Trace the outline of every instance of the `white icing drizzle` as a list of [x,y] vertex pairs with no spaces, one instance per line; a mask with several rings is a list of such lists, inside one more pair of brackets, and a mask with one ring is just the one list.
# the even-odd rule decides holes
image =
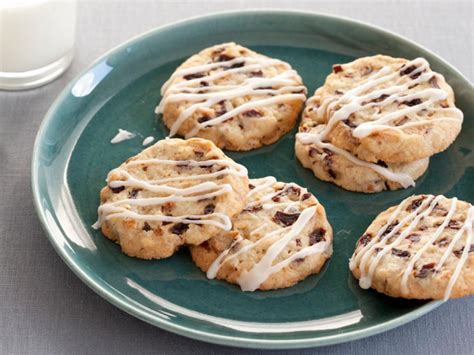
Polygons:
[[133,138],[137,135],[133,133],[119,128],[117,133],[116,136],[114,136],[110,142],[112,144],[116,144],[126,140],[128,140]]
[[408,278],[413,269],[415,264],[426,250],[430,246],[436,241],[443,232],[451,219],[456,210],[457,198],[453,198],[451,204],[450,209],[446,217],[442,223],[432,235],[425,243],[416,253],[413,257],[410,258],[408,265],[405,270],[402,277],[401,282],[401,286],[402,292],[407,293],[408,291]]
[[474,210],[474,206],[471,206],[468,211],[466,219],[462,227],[456,234],[452,241],[443,255],[439,262],[436,266],[436,270],[439,270],[441,268],[457,242],[465,232],[467,234],[463,252],[458,263],[454,272],[449,281],[445,291],[444,298],[445,301],[449,299],[452,289],[456,282],[468,257],[468,255],[473,239],[473,228]]
[[[385,254],[398,245],[408,236],[422,219],[429,216],[438,203],[446,198],[442,195],[436,196],[429,195],[423,201],[415,210],[406,216],[395,225],[394,222],[406,206],[411,197],[403,200],[390,216],[385,224],[371,240],[368,244],[362,247],[360,251],[353,255],[350,261],[349,267],[353,271],[359,264],[360,277],[359,284],[361,288],[368,288],[372,285],[372,280],[378,264]],[[469,250],[473,240],[473,232],[474,206],[470,206],[463,225],[454,236],[449,245],[434,268],[435,272],[440,270],[452,252],[455,246],[464,234],[467,234],[461,257],[456,267],[447,284],[444,295],[444,300],[449,299],[452,289],[456,282],[468,257]],[[435,231],[414,254],[410,256],[401,278],[401,287],[402,293],[408,293],[408,279],[414,268],[416,263],[427,249],[437,241],[456,212],[457,198],[453,198],[449,210],[440,226]],[[386,244],[406,223],[410,223],[403,232],[391,243]],[[392,225],[392,230],[384,236],[384,232]],[[368,261],[372,257],[372,258],[367,266]]]
[[[276,184],[277,181],[275,177],[271,176],[270,176],[258,179],[253,179],[251,180],[251,184],[255,186],[254,188],[250,190],[247,194],[247,199],[249,199],[254,195],[261,191],[265,190]],[[251,201],[252,203],[256,201]]]
[[[365,81],[356,87],[348,91],[338,98],[331,97],[323,101],[317,110],[317,115],[321,117],[331,112],[329,120],[321,131],[309,133],[298,133],[296,137],[303,144],[313,144],[321,148],[329,149],[335,153],[343,156],[354,164],[370,168],[388,180],[397,182],[404,187],[414,186],[415,182],[410,175],[400,172],[395,172],[387,168],[359,159],[349,152],[325,141],[327,136],[338,122],[348,118],[352,114],[363,109],[371,107],[383,107],[394,102],[411,101],[417,99],[425,99],[421,103],[415,104],[388,114],[375,114],[371,121],[365,122],[353,129],[352,135],[357,138],[363,138],[375,132],[388,129],[400,131],[406,128],[441,120],[463,120],[463,113],[458,108],[443,108],[435,109],[431,107],[433,103],[446,99],[448,94],[443,89],[431,88],[404,95],[413,85],[429,81],[438,74],[431,72],[422,72],[429,68],[429,63],[424,58],[418,58],[405,64],[402,68],[416,67],[408,75],[400,76],[398,71],[387,65],[372,75]],[[389,124],[394,120],[405,115],[413,115],[422,110],[451,113],[455,117],[439,117],[427,120],[421,120],[414,122],[408,122],[395,127]],[[371,91],[377,86],[397,78],[395,85]],[[384,99],[377,102],[371,101],[381,97],[383,94],[388,96]],[[401,83],[405,78],[410,79],[405,83]]]
[[154,141],[154,137],[153,136],[149,136],[147,137],[143,140],[143,141],[142,145],[145,146],[153,142]]
[[[302,211],[293,225],[283,228],[279,228],[267,233],[261,238],[254,242],[240,236],[231,243],[229,247],[225,250],[216,258],[207,271],[207,277],[211,279],[215,278],[220,268],[226,263],[249,251],[264,242],[270,240],[274,239],[274,241],[259,261],[249,271],[243,271],[237,281],[243,291],[254,291],[272,275],[291,263],[294,260],[325,251],[330,247],[330,243],[326,241],[320,242],[303,248],[292,255],[273,265],[275,260],[285,248],[291,240],[300,234],[311,219],[315,217],[317,206],[312,206]],[[292,187],[299,187],[293,183],[285,184],[284,189],[275,192],[272,187],[277,183],[275,177],[266,177],[266,178],[251,180],[251,184],[255,186],[247,195],[249,201],[246,208],[250,208],[260,204],[265,208],[265,202],[270,200],[277,195]],[[264,222],[256,228],[248,233],[253,235],[270,226],[268,222]],[[229,256],[230,251],[240,242],[244,242],[240,249]],[[276,208],[283,205],[279,203],[273,204],[269,203],[267,208]],[[254,196],[264,192],[268,189],[272,191],[257,198]],[[286,205],[293,206],[293,202],[283,204]],[[305,191],[301,188],[301,194]]]
[[[256,264],[248,271],[243,271],[237,281],[243,291],[254,291],[272,274],[287,265],[287,263],[292,261],[297,253],[273,266],[273,262],[286,246],[290,240],[299,234],[314,215],[317,207],[313,206],[304,210],[290,229],[283,237],[278,239],[275,243],[271,245],[260,261]],[[307,248],[303,250],[307,251]],[[320,247],[316,244],[317,247]]]
[[[212,181],[204,181],[190,187],[182,188],[169,186],[165,183],[198,180],[206,180],[228,174],[238,176],[247,176],[246,168],[230,160],[220,159],[200,161],[188,160],[144,159],[128,161],[127,166],[146,165],[156,164],[161,165],[171,165],[191,167],[208,167],[216,164],[225,168],[220,171],[210,173],[185,176],[180,176],[155,180],[145,180],[135,177],[122,167],[112,170],[108,175],[107,179],[109,188],[132,187],[154,193],[167,194],[163,197],[143,197],[131,198],[104,203],[98,209],[98,221],[92,226],[96,229],[100,228],[103,222],[112,218],[127,218],[141,220],[208,225],[212,225],[229,231],[232,226],[230,218],[225,214],[216,212],[211,214],[197,215],[167,216],[159,214],[140,214],[130,209],[134,206],[150,206],[161,205],[168,202],[178,202],[197,201],[218,196],[230,192],[233,188],[228,184],[217,184]],[[119,174],[123,180],[109,180],[112,174]]]
[[[230,100],[247,96],[251,96],[252,100],[233,108],[224,114],[201,123],[197,122],[192,130],[186,134],[186,138],[195,136],[201,129],[216,125],[248,110],[284,102],[295,100],[305,101],[306,87],[297,84],[296,78],[300,79],[298,74],[286,63],[276,59],[261,57],[256,58],[250,57],[238,57],[230,60],[191,67],[176,71],[161,88],[162,100],[154,112],[162,114],[167,103],[184,100],[192,104],[180,113],[170,130],[169,137],[174,136],[185,121],[198,110],[206,109],[224,100]],[[247,78],[239,85],[221,85],[213,84],[215,80],[234,74],[241,74],[253,71],[258,71],[274,65],[284,66],[286,70],[272,78],[256,77]],[[199,78],[173,83],[174,79],[188,75],[199,74],[204,74]],[[222,67],[224,70],[210,74],[206,72]],[[195,87],[204,81],[209,85],[202,87]],[[238,67],[230,68],[236,64]]]
[[415,185],[415,182],[411,176],[407,174],[399,172],[395,172],[391,170],[380,165],[364,161],[358,158],[352,154],[347,151],[327,142],[323,142],[321,135],[317,135],[313,133],[297,133],[296,138],[303,144],[314,144],[319,147],[329,149],[335,153],[343,156],[354,164],[372,169],[379,174],[389,180],[397,182],[405,188]]
[[[412,213],[403,219],[403,223],[401,222],[396,225],[391,232],[385,235],[382,241],[376,244],[369,249],[369,253],[362,259],[361,266],[361,276],[359,284],[363,288],[369,288],[371,284],[376,268],[382,257],[390,251],[392,247],[397,246],[418,224],[421,219],[429,215],[436,204],[443,197],[439,196],[435,198],[431,196],[423,201],[423,202],[420,206],[421,213]],[[368,266],[368,273],[365,272],[365,266],[368,256],[375,252],[376,247],[383,247],[370,262]],[[410,222],[409,226],[392,242],[386,245],[386,242],[398,232],[402,228],[404,224]],[[430,203],[427,209],[424,208]]]

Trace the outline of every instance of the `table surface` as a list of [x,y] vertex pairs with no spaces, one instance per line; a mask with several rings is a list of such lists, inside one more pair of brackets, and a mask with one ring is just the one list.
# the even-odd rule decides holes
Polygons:
[[[130,316],[103,300],[79,280],[57,256],[41,228],[33,207],[30,183],[30,161],[35,135],[45,113],[54,99],[66,84],[99,55],[133,36],[151,28],[189,17],[212,12],[243,8],[285,8],[315,11],[346,16],[372,23],[401,34],[429,48],[451,63],[473,82],[473,3],[469,1],[435,1],[413,0],[373,2],[369,1],[264,1],[257,0],[207,1],[96,1],[80,2],[78,17],[77,52],[72,66],[61,78],[44,87],[24,92],[0,92],[0,350],[2,354],[37,354],[128,353],[138,351],[142,353],[241,353],[258,352],[214,345],[188,339],[151,326]],[[296,351],[300,353],[335,353],[352,354],[375,353],[468,354],[474,347],[474,297],[448,302],[427,315],[404,326],[366,339],[339,345]]]

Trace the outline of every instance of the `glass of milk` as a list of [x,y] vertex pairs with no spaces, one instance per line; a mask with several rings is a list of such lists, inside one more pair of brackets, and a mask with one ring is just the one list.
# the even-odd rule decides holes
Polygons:
[[46,84],[61,75],[71,63],[73,57],[76,21],[76,0],[0,0],[0,89],[9,90],[20,90],[33,88]]

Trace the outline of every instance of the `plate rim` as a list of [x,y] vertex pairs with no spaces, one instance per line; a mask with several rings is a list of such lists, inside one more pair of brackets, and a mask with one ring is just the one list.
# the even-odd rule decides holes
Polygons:
[[97,294],[120,309],[133,316],[152,325],[179,335],[220,345],[235,346],[246,348],[281,349],[313,347],[343,343],[363,338],[381,333],[405,324],[424,315],[444,303],[443,301],[431,301],[407,314],[377,325],[358,330],[315,338],[289,339],[285,340],[271,339],[254,339],[236,336],[221,335],[207,331],[202,331],[170,322],[143,310],[132,303],[120,297],[116,290],[88,274],[76,261],[76,259],[64,252],[56,241],[56,232],[50,229],[41,202],[42,193],[40,188],[38,175],[40,146],[44,135],[53,117],[53,113],[60,105],[65,96],[69,93],[74,83],[93,67],[106,58],[149,35],[156,34],[162,31],[202,21],[208,21],[221,16],[233,17],[240,15],[278,15],[309,16],[347,23],[364,27],[368,29],[405,42],[437,58],[441,64],[457,74],[458,78],[472,87],[472,83],[456,68],[436,53],[414,41],[396,33],[373,24],[343,16],[329,14],[312,11],[280,9],[245,9],[214,12],[204,15],[198,15],[159,26],[138,34],[110,49],[89,64],[69,81],[61,91],[45,114],[37,133],[34,144],[31,165],[31,183],[34,206],[42,227],[49,241],[56,252],[76,276]]

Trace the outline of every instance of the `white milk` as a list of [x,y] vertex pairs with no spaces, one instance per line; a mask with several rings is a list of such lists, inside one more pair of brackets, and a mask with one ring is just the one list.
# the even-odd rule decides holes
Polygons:
[[61,74],[68,66],[72,60],[75,34],[76,16],[76,0],[0,0],[0,88],[7,89],[21,89],[34,87],[47,83]]

